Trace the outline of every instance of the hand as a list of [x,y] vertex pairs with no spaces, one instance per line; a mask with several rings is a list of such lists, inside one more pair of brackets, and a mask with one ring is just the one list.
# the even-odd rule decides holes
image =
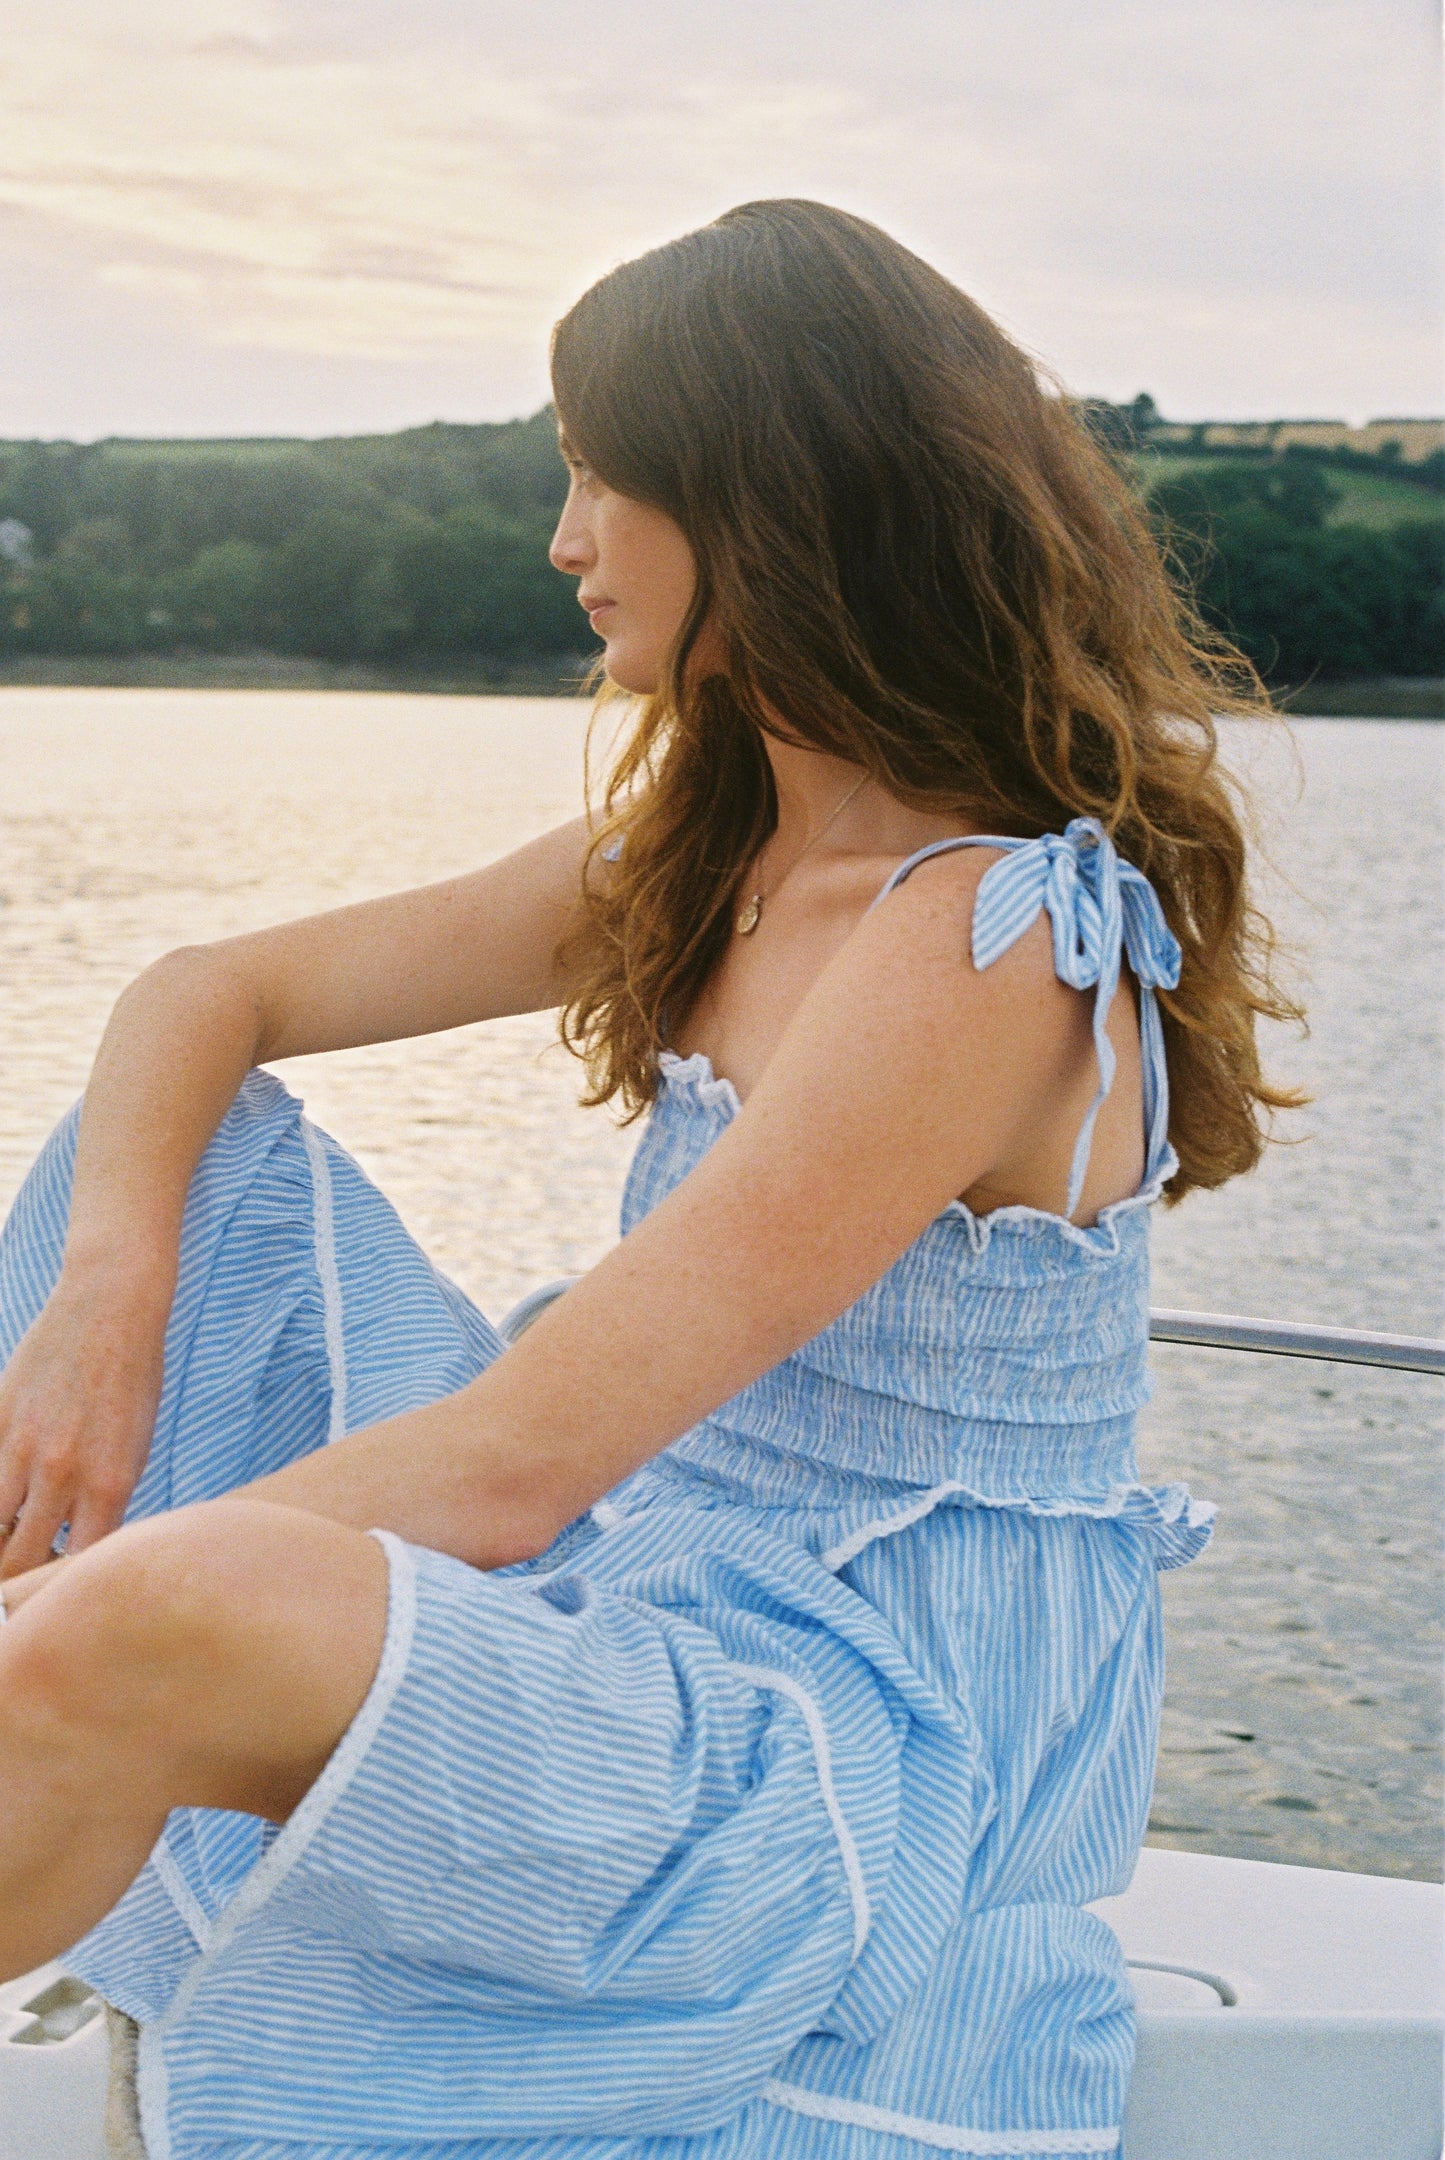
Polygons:
[[10,1580],[45,1563],[62,1522],[70,1523],[69,1550],[77,1553],[118,1527],[149,1451],[162,1382],[164,1333],[169,1300],[152,1285],[122,1280],[111,1272],[83,1271],[74,1276],[63,1273],[47,1304],[18,1347],[0,1379],[0,1579]]

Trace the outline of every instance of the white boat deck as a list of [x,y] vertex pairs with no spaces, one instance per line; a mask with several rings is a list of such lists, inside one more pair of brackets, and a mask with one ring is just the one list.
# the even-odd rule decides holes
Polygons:
[[1445,2014],[1445,1892],[1435,1885],[1146,1848],[1128,1894],[1094,1907],[1117,1931],[1131,1967],[1140,2007],[1139,2047],[1124,2140],[1124,2160],[1437,2160],[1441,2152]]
[[[1117,1931],[1130,1964],[1140,2006],[1138,2063],[1124,2133],[1123,2160],[1440,2160],[1445,2022],[1445,1892],[1434,1885],[1146,1849],[1128,1894],[1095,1907]],[[107,2062],[104,2021],[54,1965],[0,1988],[0,2160],[100,2160]]]

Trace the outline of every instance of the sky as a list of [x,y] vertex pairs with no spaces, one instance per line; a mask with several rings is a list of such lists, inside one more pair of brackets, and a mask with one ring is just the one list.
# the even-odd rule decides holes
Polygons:
[[1438,29],[1426,0],[624,0],[40,0],[0,0],[0,436],[329,434],[522,415],[544,402],[550,324],[608,266],[754,196],[808,194],[872,217],[954,277],[1074,392],[1126,399],[1146,387],[1169,417],[1396,416],[1442,411]]

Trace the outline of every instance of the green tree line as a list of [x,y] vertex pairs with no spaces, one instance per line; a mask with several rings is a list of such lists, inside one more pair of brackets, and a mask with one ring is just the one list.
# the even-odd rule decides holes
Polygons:
[[1270,683],[1289,688],[1317,677],[1428,676],[1445,668],[1445,525],[1438,517],[1408,516],[1384,530],[1330,518],[1339,496],[1320,460],[1288,451],[1280,459],[1261,463],[1220,461],[1161,481],[1148,494],[1149,509],[1182,579],[1191,585],[1205,619],[1234,639]]
[[389,436],[314,442],[0,444],[0,649],[56,655],[266,651],[325,658],[414,659],[466,655],[502,663],[582,655],[591,643],[571,581],[551,569],[546,548],[566,488],[551,416],[544,411],[528,421],[492,426],[435,425]]
[[[1206,621],[1236,642],[1272,686],[1284,690],[1321,678],[1438,675],[1445,667],[1445,452],[1406,467],[1389,444],[1381,455],[1295,444],[1277,456],[1265,451],[1207,452],[1202,424],[1183,458],[1152,441],[1162,419],[1152,397],[1143,392],[1127,405],[1087,400],[1083,416],[1104,447],[1134,473],[1177,580],[1195,598]],[[1386,489],[1394,518],[1367,524],[1351,517],[1350,476]]]
[[[491,427],[436,424],[387,436],[199,444],[0,442],[0,651],[54,656],[252,652],[418,664],[462,657],[496,666],[575,663],[593,650],[570,580],[551,570],[545,549],[565,488],[550,411]],[[1135,475],[1179,574],[1196,592],[1206,617],[1237,640],[1271,682],[1285,688],[1317,677],[1438,674],[1445,659],[1445,473],[1344,453],[1226,454],[1184,462],[1155,456],[1149,440],[1158,412],[1143,395],[1124,407],[1093,401],[1083,408],[1091,427]],[[1388,483],[1386,521],[1351,522],[1349,487]],[[1351,481],[1366,466],[1377,479]]]

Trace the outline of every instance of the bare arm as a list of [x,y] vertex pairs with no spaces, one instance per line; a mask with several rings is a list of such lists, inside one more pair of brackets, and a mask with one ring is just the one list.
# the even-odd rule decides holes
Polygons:
[[487,1567],[541,1552],[560,1527],[678,1435],[832,1321],[886,1270],[954,1195],[1036,1149],[1041,1136],[1062,1125],[1071,1142],[1095,1083],[1087,1000],[1056,981],[1045,920],[983,975],[967,957],[973,890],[985,864],[953,857],[920,874],[864,922],[808,994],[745,1108],[683,1184],[474,1383],[451,1398],[359,1433],[249,1488],[253,1496],[299,1506],[360,1527],[380,1526]]
[[85,1097],[64,1268],[52,1297],[0,1380],[0,1523],[24,1506],[20,1527],[0,1552],[0,1574],[13,1575],[43,1558],[61,1521],[70,1518],[75,1550],[116,1526],[143,1463],[160,1391],[164,1332],[174,1291],[182,1214],[192,1174],[246,1073],[258,1062],[434,1032],[493,1017],[554,1006],[568,994],[554,955],[577,905],[587,826],[579,819],[473,875],[167,956],[145,972],[120,998],[101,1044]]

